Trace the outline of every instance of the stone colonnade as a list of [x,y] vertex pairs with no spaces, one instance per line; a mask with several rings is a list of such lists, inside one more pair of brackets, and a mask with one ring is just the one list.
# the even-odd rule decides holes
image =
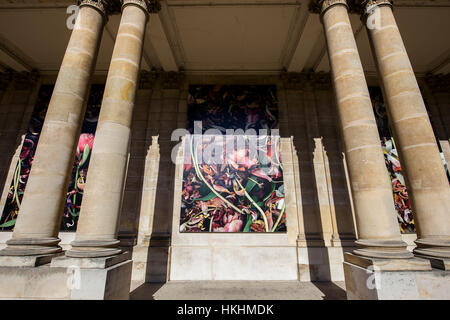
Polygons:
[[[0,254],[4,256],[36,256],[61,253],[58,236],[62,209],[64,204],[68,181],[87,100],[88,90],[95,65],[103,29],[109,15],[117,11],[113,2],[101,0],[97,1],[81,1],[80,9],[57,79],[45,120],[27,186],[27,194],[23,199],[19,216],[11,239],[7,241],[7,246]],[[123,0],[122,16],[107,79],[90,167],[90,178],[84,193],[83,212],[79,222],[76,239],[72,244],[72,249],[65,254],[70,257],[100,257],[113,256],[121,252],[117,238],[118,221],[127,161],[127,155],[130,139],[130,128],[137,85],[145,31],[149,13],[160,9],[157,2],[144,0]],[[105,187],[109,191],[105,197]]]
[[[350,3],[357,11],[362,13],[362,20],[366,26],[388,109],[388,115],[392,124],[402,163],[405,169],[407,185],[412,202],[418,234],[417,247],[414,252],[417,256],[429,258],[433,261],[450,259],[450,218],[448,206],[450,202],[450,189],[434,135],[417,82],[392,12],[392,0],[363,0]],[[412,258],[406,250],[406,245],[400,239],[400,231],[396,225],[395,214],[390,185],[387,176],[367,86],[348,14],[350,1],[342,0],[321,0],[313,2],[312,8],[320,13],[326,39],[333,84],[347,161],[359,235],[354,254],[371,258]]]
[[[12,238],[0,255],[35,256],[62,252],[58,242],[58,231],[67,182],[84,111],[89,81],[92,74],[104,24],[109,10],[104,2],[83,1],[58,77],[50,104],[20,213]],[[348,15],[348,5],[346,0],[322,0],[317,2],[325,32],[337,107],[344,144],[359,234],[355,255],[385,259],[395,258],[406,259],[412,257],[401,238],[397,224],[390,183],[388,179],[366,82]],[[107,79],[90,167],[76,238],[66,256],[76,258],[108,257],[120,254],[117,232],[126,169],[132,117],[145,30],[149,11],[155,10],[155,3],[142,0],[125,0],[122,9],[122,16]],[[405,168],[419,232],[417,255],[439,259],[450,258],[449,249],[450,220],[447,205],[450,199],[450,191],[422,98],[393,16],[390,1],[359,1],[362,5],[365,19],[375,10],[382,10],[381,28],[368,30],[394,129]]]

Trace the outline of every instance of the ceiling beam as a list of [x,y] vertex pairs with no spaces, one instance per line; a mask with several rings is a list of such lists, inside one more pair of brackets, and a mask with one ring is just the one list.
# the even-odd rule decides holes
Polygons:
[[19,72],[26,71],[30,72],[35,68],[31,64],[23,58],[24,55],[20,53],[18,49],[16,48],[5,39],[0,36],[0,62],[10,68],[14,70]]
[[322,32],[322,27],[318,15],[311,14],[307,13],[306,20],[303,30],[301,34],[295,50],[289,63],[287,68],[286,68],[288,72],[301,72],[305,67],[308,60],[312,53],[317,42],[320,41],[320,37]]
[[[164,27],[161,18],[166,16],[159,14],[151,14],[148,29],[147,35],[148,39],[147,38],[148,43],[147,48],[152,51],[154,57],[156,56],[159,62],[148,61],[149,65],[153,67],[158,65],[165,71],[178,71],[178,67],[173,50],[174,50],[174,46],[169,42],[169,38],[166,31],[168,29]],[[179,40],[175,41],[178,42]]]

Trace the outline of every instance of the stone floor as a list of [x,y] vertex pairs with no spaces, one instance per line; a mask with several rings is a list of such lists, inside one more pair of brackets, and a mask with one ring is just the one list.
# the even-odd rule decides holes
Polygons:
[[346,300],[345,286],[344,282],[309,282],[287,281],[170,281],[166,283],[148,283],[144,284],[132,283],[132,289],[130,295],[130,300],[241,300]]

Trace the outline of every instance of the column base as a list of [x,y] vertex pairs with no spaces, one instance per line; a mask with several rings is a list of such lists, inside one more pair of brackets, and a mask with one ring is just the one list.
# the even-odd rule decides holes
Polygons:
[[7,247],[1,250],[0,251],[0,256],[36,256],[52,254],[56,254],[62,252],[62,248],[58,244],[61,240],[58,238],[12,238],[6,241]]
[[132,262],[130,252],[126,252],[113,257],[85,258],[60,257],[53,259],[50,265],[50,269],[56,269],[65,268],[70,276],[67,282],[70,289],[70,295],[69,299],[74,300],[125,300],[129,299],[129,295],[131,282]]
[[414,255],[422,258],[429,259],[433,266],[433,267],[445,270],[449,270],[450,260],[450,240],[446,239],[438,238],[420,238],[415,241],[417,247],[413,251]]
[[114,256],[122,253],[122,250],[118,247],[121,241],[114,239],[110,240],[76,240],[71,243],[72,248],[66,252],[66,257],[83,258],[101,258]]
[[405,259],[412,258],[413,254],[407,250],[407,243],[403,241],[399,240],[388,240],[366,239],[360,239],[354,242],[357,248],[352,252],[356,255],[369,258],[378,259]]
[[450,285],[450,272],[435,269],[431,269],[429,261],[417,258],[407,259],[402,259],[384,262],[377,259],[369,259],[363,258],[350,254],[345,254],[344,269],[347,299],[352,300],[397,300],[450,299],[450,292],[448,288]]
[[432,270],[431,263],[427,260],[413,257],[405,259],[405,258],[390,259],[382,258],[376,258],[364,257],[348,252],[344,254],[344,262],[345,262],[359,266],[363,268],[370,268],[374,270],[387,271],[428,271]]

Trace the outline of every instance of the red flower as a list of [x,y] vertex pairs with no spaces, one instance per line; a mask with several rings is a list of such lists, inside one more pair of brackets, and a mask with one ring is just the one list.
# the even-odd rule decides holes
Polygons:
[[77,153],[83,153],[86,146],[87,145],[89,145],[89,149],[92,150],[94,141],[94,135],[92,134],[84,133],[82,134],[81,134],[79,139]]

